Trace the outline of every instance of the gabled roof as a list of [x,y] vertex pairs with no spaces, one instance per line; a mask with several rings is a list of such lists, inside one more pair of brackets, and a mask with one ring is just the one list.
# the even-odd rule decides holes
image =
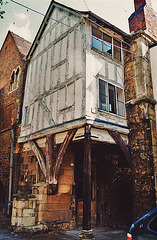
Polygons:
[[14,33],[10,31],[9,31],[11,35],[12,36],[15,43],[19,51],[23,57],[27,55],[29,51],[32,44],[28,41]]
[[38,31],[31,47],[29,52],[27,56],[27,59],[30,59],[34,52],[39,42],[43,32],[45,28],[53,10],[55,6],[57,6],[61,8],[67,9],[69,11],[73,12],[73,13],[83,17],[88,18],[88,19],[96,22],[103,26],[106,26],[123,36],[126,40],[129,36],[131,35],[129,35],[118,28],[90,11],[79,11],[62,4],[59,3],[53,0],[51,0],[51,2],[43,20]]

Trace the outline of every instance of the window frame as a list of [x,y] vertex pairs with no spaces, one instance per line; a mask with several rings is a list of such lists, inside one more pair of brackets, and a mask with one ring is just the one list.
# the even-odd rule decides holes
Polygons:
[[[121,117],[125,117],[125,102],[124,89],[121,87],[108,81],[104,80],[100,78],[98,78],[98,108],[100,111],[104,111],[109,113],[114,114]],[[115,108],[114,110],[110,110],[109,105],[110,104],[109,99],[110,95],[109,94],[109,86],[113,87],[115,90],[114,94],[115,98],[114,100]],[[106,84],[106,90],[103,92],[106,92],[106,109],[102,107],[103,105],[103,103],[100,98],[102,94],[102,92],[104,91],[100,90],[100,86],[103,86],[103,84],[100,84],[100,82],[103,82],[105,87]],[[120,102],[118,99],[118,92],[119,90],[122,91],[122,99]],[[119,102],[123,104],[123,106],[122,110],[119,110]],[[105,103],[104,104],[105,106]]]
[[27,106],[25,107],[24,116],[24,126],[27,126],[28,125],[29,113],[29,107]]
[[15,71],[14,69],[11,75],[10,86],[10,91],[12,92],[14,89],[15,78],[16,76]]
[[[122,52],[122,41],[120,41],[116,38],[112,36],[107,33],[103,32],[97,28],[93,26],[92,27],[92,48],[93,48],[101,52],[102,53],[103,53],[115,60],[119,62],[122,62],[123,55]],[[104,51],[104,43],[106,43],[106,44],[111,46],[111,53],[108,52],[109,50]],[[101,43],[102,46],[100,48],[96,47],[96,43],[95,45],[94,42],[95,40],[100,43]],[[101,38],[100,38],[97,36],[95,36],[94,30],[99,31],[101,36]],[[111,43],[107,41],[104,40],[104,36],[105,36],[111,39]],[[115,53],[119,54],[118,55],[118,57],[115,57],[116,54]],[[118,42],[119,44],[121,46],[118,46]],[[117,45],[114,43],[117,42]],[[119,49],[121,50],[118,50]]]

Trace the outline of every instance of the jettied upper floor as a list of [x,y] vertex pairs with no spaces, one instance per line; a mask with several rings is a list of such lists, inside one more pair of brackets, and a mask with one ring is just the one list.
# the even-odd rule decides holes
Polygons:
[[58,143],[63,141],[62,135],[65,135],[68,129],[77,128],[78,130],[73,140],[83,138],[85,128],[81,128],[86,124],[92,124],[92,135],[95,140],[111,143],[116,143],[108,132],[108,130],[117,131],[121,134],[122,138],[127,141],[128,129],[125,114],[124,81],[123,56],[123,49],[128,35],[91,12],[79,12],[56,2],[52,1],[41,25],[27,57],[30,61],[28,67],[25,90],[21,134],[18,142],[26,142],[26,141],[44,137],[48,134],[57,133],[62,133],[58,138]]

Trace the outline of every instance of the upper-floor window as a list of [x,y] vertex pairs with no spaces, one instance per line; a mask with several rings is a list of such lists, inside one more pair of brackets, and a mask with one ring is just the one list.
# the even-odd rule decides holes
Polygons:
[[114,38],[108,35],[93,27],[92,28],[92,46],[100,51],[105,53],[112,57],[113,58],[119,61],[121,61],[121,42],[120,42]]
[[20,68],[18,66],[17,70],[15,70],[12,72],[10,84],[10,91],[12,91],[18,87],[19,81],[20,72]]
[[120,88],[111,84],[100,79],[99,80],[99,108],[105,111],[120,115],[121,116],[125,116],[125,112],[124,97],[124,93],[123,89]]
[[18,87],[19,77],[20,71],[18,66],[16,73],[16,89]]
[[14,87],[15,76],[15,72],[14,70],[11,76],[11,85],[10,90],[13,91]]
[[24,118],[24,125],[25,127],[28,123],[28,119],[29,109],[27,105],[25,108],[25,111],[24,115],[25,113]]

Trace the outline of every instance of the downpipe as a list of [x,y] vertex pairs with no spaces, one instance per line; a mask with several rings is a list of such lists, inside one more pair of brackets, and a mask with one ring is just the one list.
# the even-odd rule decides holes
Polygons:
[[11,145],[10,160],[10,167],[9,182],[9,189],[8,202],[8,206],[7,213],[10,217],[11,214],[12,204],[12,198],[11,200],[12,196],[12,189],[13,173],[13,156],[14,140],[15,135],[14,132],[14,126],[11,131]]

